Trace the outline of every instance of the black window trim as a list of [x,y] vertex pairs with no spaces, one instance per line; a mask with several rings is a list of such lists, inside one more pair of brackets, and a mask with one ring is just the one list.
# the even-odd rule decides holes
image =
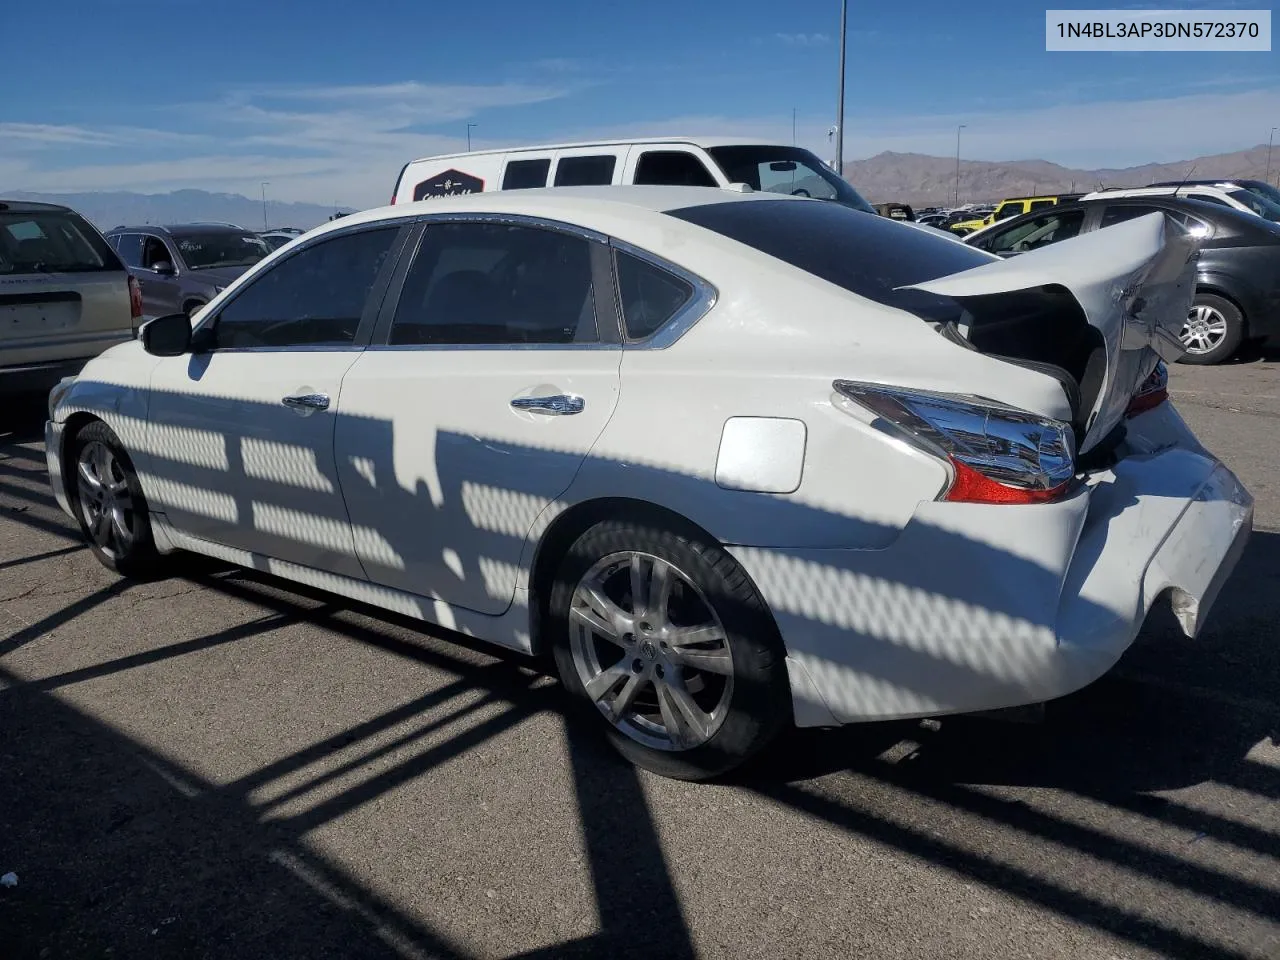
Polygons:
[[[718,289],[705,279],[651,252],[615,238],[610,241],[611,249],[633,256],[673,275],[691,285],[694,295],[674,314],[647,337],[639,339],[626,339],[625,349],[661,350],[669,348],[680,339],[714,307],[719,297]],[[614,295],[618,320],[625,322],[622,311],[616,254],[613,260]]]
[[366,299],[355,336],[350,344],[305,344],[278,346],[227,347],[205,347],[197,352],[219,354],[301,352],[362,352],[369,344],[391,281],[400,265],[408,238],[415,232],[415,218],[410,215],[348,226],[316,236],[279,259],[270,254],[260,262],[272,261],[266,268],[255,265],[241,278],[236,278],[234,292],[219,301],[215,310],[208,310],[193,330],[193,345],[209,342],[213,335],[213,328],[224,309],[253,285],[259,277],[320,244],[349,235],[393,228],[398,230]]
[[[608,236],[575,224],[539,217],[515,214],[473,212],[469,213],[434,212],[416,216],[412,235],[407,238],[394,274],[391,278],[371,333],[368,349],[380,351],[493,351],[497,350],[570,351],[617,350],[622,346],[622,324],[616,294],[612,297],[601,293],[616,289]],[[393,344],[389,342],[391,329],[405,283],[428,227],[442,223],[479,223],[529,227],[575,236],[588,242],[591,259],[594,307],[599,341],[587,343],[555,343]]]

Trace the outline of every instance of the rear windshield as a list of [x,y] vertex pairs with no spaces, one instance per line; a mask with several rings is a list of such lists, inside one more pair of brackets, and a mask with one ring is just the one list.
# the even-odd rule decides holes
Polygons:
[[991,262],[991,255],[921,227],[910,226],[873,214],[860,213],[837,204],[762,200],[711,204],[668,211],[670,215],[733,239],[861,296],[938,321],[953,319],[960,312],[952,300],[916,291],[901,291],[896,288],[932,280]]
[[183,233],[174,235],[174,241],[187,267],[192,270],[249,266],[266,257],[272,251],[263,239],[251,233],[237,233],[230,230],[206,233]]
[[119,259],[99,233],[76,213],[61,211],[16,212],[0,212],[0,274],[120,271],[124,269]]

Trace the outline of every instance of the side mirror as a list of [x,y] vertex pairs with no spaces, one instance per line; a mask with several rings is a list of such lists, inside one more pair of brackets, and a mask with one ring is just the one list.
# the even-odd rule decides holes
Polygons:
[[171,263],[167,261],[156,261],[151,268],[153,272],[159,275],[169,276],[174,275],[176,271]]
[[153,319],[140,327],[140,335],[145,351],[153,355],[161,357],[179,356],[189,352],[192,336],[191,322],[186,314],[170,314]]

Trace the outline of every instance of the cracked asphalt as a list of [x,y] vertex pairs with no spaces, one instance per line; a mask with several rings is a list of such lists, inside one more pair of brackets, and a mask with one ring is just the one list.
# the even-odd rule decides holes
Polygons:
[[1240,474],[1257,498],[1257,532],[1203,635],[1193,643],[1157,614],[1117,670],[1086,690],[1051,705],[1039,726],[964,717],[797,733],[732,783],[693,786],[639,774],[563,721],[560,689],[531,663],[259,575],[176,557],[161,581],[124,584],[92,560],[48,493],[40,438],[42,403],[5,403],[0,414],[0,873],[16,872],[19,885],[0,889],[0,957],[56,957],[796,957],[981,958],[1280,957],[1280,371],[1280,350],[1221,368],[1175,368],[1174,401],[1203,440]]

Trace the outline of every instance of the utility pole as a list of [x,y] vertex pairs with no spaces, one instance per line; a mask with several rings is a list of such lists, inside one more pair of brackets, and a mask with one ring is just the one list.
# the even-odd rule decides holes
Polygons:
[[268,230],[267,203],[265,193],[265,189],[270,183],[265,181],[261,183],[264,232]]
[[467,152],[471,152],[471,128],[478,126],[478,123],[468,122],[466,125]]
[[838,92],[835,165],[837,174],[843,178],[843,131],[846,67],[846,44],[848,0],[842,0],[840,29],[839,70],[839,88]]
[[1269,185],[1270,181],[1269,175],[1270,171],[1272,146],[1275,132],[1278,128],[1273,126],[1269,137],[1267,157],[1266,174],[1264,179]]
[[968,125],[961,124],[957,126],[956,143],[955,189],[955,204],[959,206],[959,186],[960,164],[960,131]]

